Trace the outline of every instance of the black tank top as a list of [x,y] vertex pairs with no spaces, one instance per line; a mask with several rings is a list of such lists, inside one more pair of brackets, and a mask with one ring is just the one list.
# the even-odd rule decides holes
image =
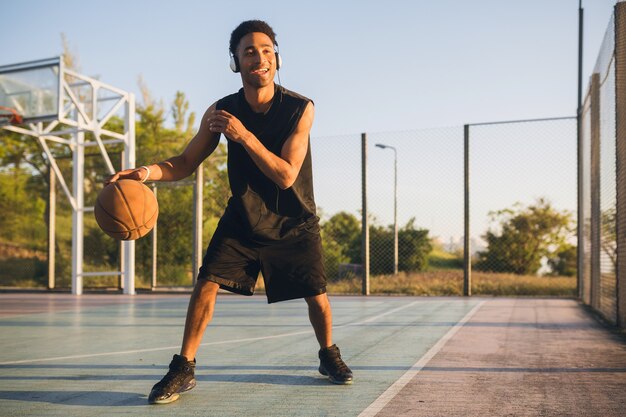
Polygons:
[[[319,228],[313,189],[310,143],[300,171],[293,185],[286,190],[282,190],[259,169],[241,144],[228,140],[228,173],[232,196],[229,200],[223,219],[238,227],[253,240],[261,242],[280,240],[297,236],[300,232],[319,233]],[[243,89],[218,101],[216,106],[218,110],[225,110],[239,119],[247,129],[253,133],[268,150],[280,156],[283,145],[295,130],[307,105],[311,100],[277,85],[271,108],[265,114],[255,113],[246,101]]]

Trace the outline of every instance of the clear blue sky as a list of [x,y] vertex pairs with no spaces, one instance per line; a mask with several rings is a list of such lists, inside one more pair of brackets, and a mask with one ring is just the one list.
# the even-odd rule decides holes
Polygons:
[[[372,209],[384,225],[391,222],[392,153],[372,148],[376,140],[403,147],[399,162],[399,221],[403,224],[412,217],[444,240],[462,233],[462,132],[457,130],[428,128],[476,122],[575,115],[577,76],[578,0],[496,0],[280,1],[209,1],[111,0],[104,2],[65,0],[1,0],[3,21],[0,30],[0,65],[55,56],[62,52],[60,33],[65,33],[72,49],[80,58],[81,72],[140,96],[136,78],[141,74],[154,96],[169,105],[177,90],[186,93],[193,111],[201,115],[212,102],[240,88],[239,76],[229,70],[228,42],[231,30],[244,19],[266,19],[276,30],[284,65],[280,72],[283,85],[315,100],[317,118],[311,135],[315,138],[335,138],[316,142],[316,201],[328,215],[342,209],[356,213],[360,207],[360,148],[355,138],[361,132],[396,132],[421,129],[417,139],[404,133],[372,135],[370,166],[370,196]],[[519,189],[500,181],[500,189],[487,188],[487,180],[499,179],[497,172],[477,172],[473,178],[486,178],[473,187],[476,236],[485,232],[487,212],[547,194],[559,208],[575,209],[575,147],[560,153],[559,144],[550,160],[558,163],[537,162],[537,167],[551,166],[557,173],[562,160],[570,181],[555,176],[547,179],[544,171],[523,166],[508,171],[520,171]],[[584,84],[585,89],[614,5],[614,0],[585,0]],[[516,152],[497,160],[502,166],[515,162]],[[497,140],[486,146],[499,155],[511,147],[495,148]],[[490,156],[474,154],[477,161]]]
[[[240,80],[228,67],[228,36],[242,19],[265,18],[276,30],[284,62],[281,77],[284,86],[315,99],[317,112],[313,135],[330,135],[368,131],[389,131],[453,125],[479,121],[568,115],[575,114],[578,0],[507,0],[305,1],[211,1],[111,0],[104,2],[65,0],[0,0],[3,19],[0,29],[0,65],[54,56],[61,53],[60,33],[65,32],[73,50],[79,55],[82,72],[120,88],[138,93],[137,78],[141,73],[154,95],[168,103],[179,89],[187,94],[193,110],[200,114],[215,100],[239,88]],[[585,84],[591,70],[615,0],[583,0],[586,16],[585,39]]]

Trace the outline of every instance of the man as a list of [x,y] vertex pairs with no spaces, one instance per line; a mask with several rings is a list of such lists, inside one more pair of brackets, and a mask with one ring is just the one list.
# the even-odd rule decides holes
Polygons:
[[195,356],[205,329],[212,316],[218,289],[222,288],[239,294],[252,295],[259,272],[263,274],[269,303],[301,298],[307,301],[309,317],[319,344],[320,372],[335,384],[352,384],[352,372],[342,359],[338,347],[332,343],[332,314],[326,291],[326,279],[323,267],[320,231],[313,195],[309,133],[313,122],[314,108],[312,101],[275,84],[274,77],[280,64],[275,33],[269,25],[261,20],[244,21],[232,32],[230,41],[231,69],[240,73],[243,87],[239,92],[225,97],[210,106],[204,115],[198,132],[181,154],[158,164],[122,171],[111,177],[110,181],[121,179],[177,181],[188,176],[216,149],[221,133],[228,139],[228,173],[232,195],[209,245],[189,304],[180,355],[175,355],[164,378],[154,386],[149,396],[149,402],[158,404],[169,403],[178,399],[179,393],[192,389],[196,384],[194,376]]

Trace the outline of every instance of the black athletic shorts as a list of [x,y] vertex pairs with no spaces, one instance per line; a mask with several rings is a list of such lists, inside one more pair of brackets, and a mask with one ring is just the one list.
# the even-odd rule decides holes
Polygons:
[[314,232],[304,227],[288,239],[266,243],[259,243],[254,241],[239,230],[239,228],[223,218],[219,223],[209,245],[199,272],[198,279],[206,279],[219,284],[221,288],[238,294],[253,295],[259,272],[263,275],[268,302],[270,303],[318,295],[326,292],[326,277],[323,264],[321,240],[318,227]]

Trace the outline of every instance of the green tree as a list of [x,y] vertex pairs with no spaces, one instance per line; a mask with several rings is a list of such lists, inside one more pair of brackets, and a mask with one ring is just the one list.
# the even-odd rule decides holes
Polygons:
[[195,112],[191,112],[188,117],[187,115],[189,108],[189,103],[186,99],[185,94],[177,90],[176,95],[171,107],[172,116],[174,121],[175,129],[179,134],[183,134],[189,138],[193,133],[193,127],[195,120]]
[[353,215],[346,212],[339,212],[321,224],[325,267],[327,275],[331,280],[337,278],[340,264],[360,262],[360,224],[357,218]]
[[574,276],[577,271],[577,247],[570,244],[563,244],[548,260],[548,264],[552,271],[552,275],[563,276]]
[[399,254],[398,267],[399,271],[420,271],[425,269],[428,265],[428,256],[433,249],[429,235],[428,229],[417,229],[415,225],[415,218],[411,218],[405,227],[399,230],[398,237]]
[[[407,272],[420,271],[426,268],[428,263],[428,256],[432,249],[432,245],[428,236],[429,232],[427,229],[418,229],[415,225],[415,219],[411,218],[407,224],[398,230],[398,270]],[[393,273],[394,252],[394,233],[392,224],[387,227],[374,225],[370,227],[370,246],[371,250],[370,263],[370,270],[372,274],[389,274]]]
[[343,211],[334,215],[322,225],[325,237],[335,241],[342,247],[342,253],[348,257],[350,262],[360,262],[361,240],[361,228],[360,221],[353,215]]
[[27,169],[14,169],[13,172],[0,172],[0,210],[3,214],[0,218],[0,239],[10,242],[19,243],[32,249],[44,249],[46,241],[46,226],[44,215],[46,204],[45,200],[39,197],[39,185]]
[[342,264],[350,263],[350,259],[345,255],[343,246],[333,238],[326,235],[322,229],[323,255],[325,271],[330,282],[331,281],[339,280],[339,266]]
[[544,257],[548,258],[564,246],[573,233],[573,220],[570,212],[556,210],[545,198],[540,198],[535,203],[525,207],[518,203],[511,208],[489,213],[492,223],[496,223],[497,228],[488,230],[484,236],[488,245],[487,250],[479,253],[479,259],[476,265],[477,269],[499,272],[509,272],[517,274],[535,274],[541,266],[541,262]]

